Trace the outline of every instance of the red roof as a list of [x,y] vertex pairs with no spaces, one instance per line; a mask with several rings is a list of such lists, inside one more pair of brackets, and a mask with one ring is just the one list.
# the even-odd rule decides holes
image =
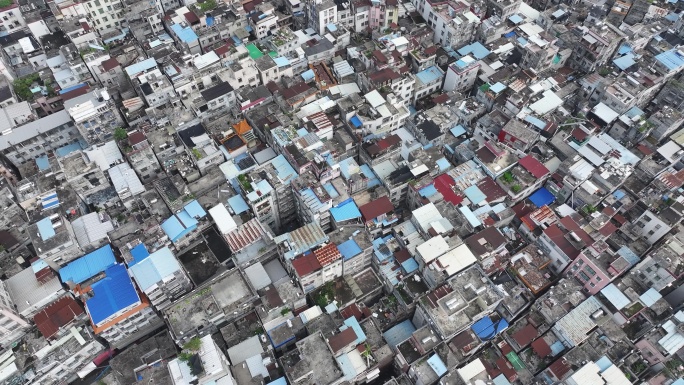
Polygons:
[[585,131],[580,128],[576,128],[571,132],[571,136],[575,139],[580,142],[584,141],[587,137],[588,135]]
[[386,64],[388,61],[387,57],[379,50],[376,50],[372,52],[373,57],[374,57],[378,62]]
[[400,264],[406,261],[411,258],[411,255],[407,249],[403,248],[401,248],[401,249],[393,254],[395,258]]
[[197,15],[193,12],[188,12],[184,14],[184,16],[189,24],[191,24],[191,25],[199,23],[200,21]]
[[341,258],[341,254],[337,247],[333,242],[327,245],[318,249],[313,252],[321,266],[325,266]]
[[493,202],[499,199],[506,197],[507,193],[490,177],[486,177],[479,182],[478,182],[477,186],[480,191],[485,194],[488,202]]
[[614,233],[617,229],[617,228],[613,223],[609,222],[602,227],[598,230],[600,234],[607,237]]
[[357,321],[361,321],[364,317],[363,314],[361,310],[358,306],[358,305],[354,303],[343,309],[340,312],[344,319],[349,319],[347,318],[354,317]]
[[230,46],[227,44],[225,44],[215,49],[214,50],[214,51],[219,57],[225,54],[230,51]]
[[329,338],[328,342],[330,346],[333,353],[336,353],[346,346],[354,342],[358,338],[356,334],[353,329],[354,328],[349,327],[343,331]]
[[550,172],[545,166],[531,155],[527,155],[519,160],[519,164],[532,175],[537,178],[541,178],[549,174]]
[[562,357],[550,365],[549,366],[549,370],[555,375],[557,379],[561,380],[570,370],[570,368],[566,361],[567,360],[563,357]]
[[455,183],[453,179],[450,175],[446,174],[442,174],[435,178],[433,184],[437,190],[444,198],[444,200],[454,205],[458,205],[463,201],[462,197],[455,193],[453,189]]
[[513,338],[520,347],[523,347],[530,343],[537,335],[537,329],[533,325],[529,324],[523,328],[519,330],[512,335]]
[[641,153],[645,155],[649,155],[653,153],[653,150],[652,150],[648,147],[642,144],[638,144],[637,148]]
[[393,205],[387,196],[383,196],[360,207],[359,209],[365,222],[372,220],[384,214],[386,214],[394,210],[394,206]]
[[85,85],[87,86],[80,87],[74,90],[65,93],[61,95],[62,101],[66,101],[86,94],[88,93],[90,89],[90,85]]
[[83,309],[79,305],[71,296],[64,296],[46,307],[34,316],[34,322],[41,333],[45,338],[49,338],[53,336],[58,332],[60,328],[68,324],[78,316],[84,313]]
[[140,143],[146,140],[146,138],[143,132],[138,131],[138,132],[133,133],[128,136],[129,144],[132,146]]
[[109,71],[119,66],[120,66],[120,64],[117,59],[112,57],[112,58],[106,60],[101,63],[102,66],[104,71]]
[[446,94],[441,94],[432,98],[432,101],[437,104],[441,103],[445,103],[449,100],[449,96]]
[[540,358],[544,358],[548,356],[552,353],[551,349],[547,342],[542,338],[540,338],[532,342],[531,346],[534,351]]
[[303,277],[309,274],[322,268],[321,264],[314,253],[310,253],[295,259],[291,262],[293,266],[299,277]]
[[593,239],[573,220],[570,216],[566,216],[560,220],[560,223],[568,230],[573,232],[582,239],[586,246],[593,244]]
[[502,357],[496,361],[497,367],[501,372],[508,380],[512,382],[516,380],[517,378],[517,373],[508,360]]

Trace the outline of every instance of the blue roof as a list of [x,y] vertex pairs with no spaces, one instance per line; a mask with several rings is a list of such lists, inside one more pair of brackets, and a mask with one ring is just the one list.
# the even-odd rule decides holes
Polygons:
[[333,32],[337,31],[337,28],[335,24],[331,23],[329,23],[328,25],[327,23],[327,27],[329,31]]
[[655,56],[656,60],[657,60],[669,69],[670,71],[678,69],[684,66],[684,57],[680,55],[677,49],[671,49]]
[[[161,228],[170,239],[174,242],[193,230],[194,230],[195,226],[189,227],[185,227],[182,223],[177,216],[173,215],[161,224]],[[186,212],[187,218],[191,218],[187,214]],[[180,213],[185,213],[184,211]]]
[[407,275],[417,270],[419,266],[418,265],[418,264],[413,257],[412,257],[401,263],[402,270],[403,269]]
[[354,331],[357,337],[357,338],[354,344],[356,345],[364,343],[366,340],[366,336],[364,332],[356,318],[352,316],[344,320],[344,326],[340,327],[340,331],[344,331],[347,327],[351,327]]
[[111,266],[113,266],[116,262],[111,246],[108,244],[69,263],[59,270],[60,279],[65,283],[72,282],[75,284],[79,284],[104,271]]
[[555,196],[544,187],[542,187],[530,196],[529,199],[536,207],[540,207],[548,205],[555,201]]
[[277,57],[273,59],[277,66],[280,67],[284,67],[290,65],[290,61],[285,57]]
[[466,130],[461,124],[457,125],[450,130],[452,134],[456,137],[457,137],[466,133]]
[[241,195],[236,195],[228,199],[228,203],[231,208],[236,215],[244,212],[249,210],[249,208],[247,204],[244,200]]
[[441,377],[443,375],[447,372],[447,368],[443,362],[437,354],[435,354],[427,360],[428,365],[430,366],[437,375]]
[[596,361],[595,362],[598,367],[599,367],[601,373],[607,369],[611,366],[613,365],[613,364],[608,357],[604,356],[603,356]]
[[628,53],[633,51],[632,50],[631,46],[627,43],[623,43],[620,47],[617,54],[624,55]]
[[336,222],[340,222],[358,218],[360,218],[361,214],[358,208],[353,199],[349,198],[337,206],[332,208],[329,210],[333,218]]
[[364,164],[359,166],[362,172],[368,180],[367,183],[367,187],[370,188],[380,185],[380,181],[379,180],[375,174],[367,164]]
[[191,217],[196,218],[202,218],[206,216],[207,214],[205,210],[203,209],[197,200],[193,200],[184,206],[184,211],[186,211]]
[[436,161],[437,166],[439,167],[440,171],[445,171],[451,167],[451,163],[445,158],[441,158]]
[[334,199],[335,198],[339,197],[339,194],[335,188],[330,182],[327,182],[322,185],[330,197]]
[[475,42],[465,46],[458,50],[458,53],[462,56],[466,55],[471,54],[477,59],[482,59],[488,55],[489,55],[490,51],[484,46],[479,42]]
[[304,199],[304,201],[313,212],[318,212],[325,211],[326,205],[322,203],[310,187],[300,191],[300,193]]
[[501,92],[508,87],[505,85],[499,82],[496,83],[490,86],[489,90],[497,94]]
[[315,74],[313,70],[309,69],[301,74],[301,77],[305,80],[303,81],[308,81],[313,79],[315,78]]
[[212,26],[214,23],[214,17],[210,15],[207,15],[205,20],[206,20],[207,27],[208,26]]
[[436,66],[432,66],[419,72],[415,75],[423,84],[428,84],[436,81],[442,78],[443,72]]
[[196,33],[192,29],[192,28],[188,26],[184,28],[178,24],[174,24],[170,27],[180,40],[185,43],[189,43],[198,40]]
[[474,204],[478,204],[483,201],[486,200],[486,196],[476,185],[472,185],[464,190],[464,192],[467,198]]
[[285,184],[289,184],[292,180],[298,176],[297,172],[294,169],[285,158],[282,154],[274,158],[271,163],[276,170],[278,178]]
[[632,266],[637,264],[640,260],[639,256],[627,246],[622,246],[617,252],[617,254],[624,258],[627,262],[631,264]]
[[511,385],[511,384],[505,376],[504,374],[500,374],[499,376],[495,377],[492,381],[493,385]]
[[129,271],[135,279],[139,288],[143,291],[147,290],[155,284],[172,275],[181,269],[180,265],[168,247],[165,247],[153,253],[143,260],[130,267]]
[[525,46],[528,42],[525,38],[521,37],[520,37],[516,40],[523,46]]
[[521,16],[515,14],[511,16],[510,15],[509,20],[515,24],[519,24],[523,22],[524,21]]
[[347,260],[355,256],[361,254],[362,250],[358,244],[352,239],[350,239],[342,243],[337,246],[344,260]]
[[49,170],[50,166],[48,158],[45,154],[35,159],[38,169],[42,171]]
[[355,378],[357,374],[356,370],[347,353],[343,353],[335,357],[342,371],[345,380],[351,381]]
[[391,328],[384,333],[383,332],[383,336],[388,345],[389,345],[393,348],[411,336],[416,329],[410,319],[407,319]]
[[557,340],[559,341],[556,341],[552,344],[550,346],[552,352],[552,356],[556,356],[565,350],[565,345],[561,342],[563,341]]
[[60,157],[64,157],[75,151],[81,150],[81,146],[79,142],[76,142],[59,148],[55,150],[56,154]]
[[[684,379],[681,378],[677,380],[673,383],[670,385],[684,385]],[[672,2],[676,2],[676,0],[674,1],[669,1]]]
[[636,63],[633,58],[632,54],[629,53],[619,58],[613,60],[613,62],[619,69],[623,70],[623,71],[636,64]]
[[531,115],[526,115],[524,119],[526,122],[530,123],[540,130],[543,130],[546,126],[547,123]]
[[483,341],[490,340],[503,331],[509,326],[508,322],[502,318],[497,322],[495,324],[489,316],[485,316],[485,317],[474,323],[471,328],[479,338]]
[[473,227],[477,227],[481,225],[482,224],[475,214],[471,211],[469,207],[465,206],[463,206],[459,208],[459,209]]
[[63,89],[58,92],[60,95],[86,86],[89,83],[82,83]]
[[504,34],[505,39],[506,38],[510,38],[516,36],[516,32],[515,31],[511,31],[511,32]]
[[434,184],[430,184],[418,190],[418,192],[422,197],[427,198],[428,198],[434,195],[438,192],[436,188],[435,189]]
[[611,283],[599,291],[616,309],[620,310],[629,305],[631,301],[627,297],[616,285]]
[[279,378],[266,384],[267,385],[287,385],[287,381],[285,377],[281,377]]
[[361,121],[357,115],[355,115],[350,119],[350,123],[356,128],[360,128],[362,126],[362,122]]
[[653,288],[649,288],[649,290],[648,290],[639,297],[642,302],[648,307],[650,307],[654,305],[658,300],[662,298],[662,296],[658,291]]
[[86,308],[94,324],[97,325],[119,311],[128,307],[140,301],[136,291],[126,269],[123,264],[117,264],[107,268],[105,271],[106,277],[95,283],[92,286],[93,297],[86,301]]
[[615,190],[612,195],[613,195],[614,198],[618,200],[622,199],[625,195],[625,193],[621,190],[617,189],[619,190]]
[[125,72],[130,76],[143,72],[156,67],[157,65],[155,58],[150,58],[145,60],[131,65],[125,68]]
[[41,220],[37,222],[37,226],[40,237],[44,241],[56,235],[54,228],[53,228],[51,219],[49,217]]
[[146,247],[145,244],[141,243],[136,246],[132,248],[130,252],[133,258],[133,260],[129,263],[129,267],[132,266],[148,257],[150,255],[149,252]]

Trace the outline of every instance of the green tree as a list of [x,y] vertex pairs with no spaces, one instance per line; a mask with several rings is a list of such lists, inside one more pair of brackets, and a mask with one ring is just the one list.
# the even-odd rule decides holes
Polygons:
[[36,73],[19,78],[15,79],[13,83],[14,90],[17,96],[26,101],[33,100],[33,94],[31,90],[33,83],[40,83],[40,76]]
[[126,130],[120,127],[116,127],[114,131],[114,138],[119,141],[123,140],[128,138],[128,134],[127,134]]
[[196,351],[200,349],[201,345],[201,341],[199,337],[194,337],[188,341],[183,347],[184,350]]

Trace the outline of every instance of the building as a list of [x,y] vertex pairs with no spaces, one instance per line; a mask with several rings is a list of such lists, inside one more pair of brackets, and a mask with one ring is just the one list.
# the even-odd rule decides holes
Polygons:
[[304,293],[310,292],[321,286],[327,282],[331,281],[338,277],[342,276],[342,256],[337,246],[333,242],[307,253],[290,261],[296,274]]
[[162,310],[168,306],[187,292],[191,290],[192,286],[190,279],[172,253],[168,247],[164,247],[150,254],[146,250],[145,246],[141,243],[130,251],[134,258],[129,264],[129,271],[136,283],[138,287],[147,297],[158,310]]
[[72,118],[81,136],[89,145],[97,144],[111,140],[115,129],[123,126],[123,121],[114,102],[110,97],[107,91],[103,89],[98,89],[72,99],[68,100],[64,103],[64,108]]
[[230,363],[219,347],[216,344],[210,335],[200,338],[200,348],[195,352],[191,352],[192,358],[186,362],[177,357],[167,363],[173,385],[200,384],[232,384],[236,383],[230,371]]
[[480,66],[479,62],[470,55],[466,55],[448,67],[443,87],[444,91],[460,91],[462,92],[471,89],[475,83]]
[[0,343],[3,347],[8,346],[17,341],[21,338],[30,326],[28,322],[22,318],[15,308],[12,299],[3,282],[3,283],[0,283]]
[[[65,263],[77,257],[80,252],[80,248],[71,225],[64,217],[58,214],[54,214],[49,217],[44,218],[29,226],[28,231],[34,248],[40,258],[49,261],[59,264]],[[44,194],[40,202],[48,202],[42,207],[50,207],[59,205],[57,194],[53,193]]]
[[149,301],[138,293],[132,282],[124,265],[120,264],[115,264],[105,268],[103,278],[91,284],[89,298],[84,301],[95,334],[105,339],[111,347],[122,348],[161,326],[163,323],[150,306]]
[[59,279],[45,261],[41,260],[37,260],[30,265],[32,266],[23,270],[19,273],[11,277],[4,282],[7,292],[11,298],[18,313],[26,319],[30,319],[43,308],[56,300],[65,293]]
[[122,2],[118,0],[108,0],[98,1],[92,0],[85,3],[84,5],[89,17],[91,18],[93,26],[102,35],[106,34],[125,27],[124,8]]

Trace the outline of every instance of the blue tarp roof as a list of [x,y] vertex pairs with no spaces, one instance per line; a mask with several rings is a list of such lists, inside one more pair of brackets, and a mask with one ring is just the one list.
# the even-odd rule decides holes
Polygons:
[[530,196],[529,199],[536,207],[540,207],[548,205],[555,201],[555,196],[544,187],[542,187]]
[[350,123],[356,128],[360,128],[362,126],[362,122],[361,121],[358,117],[359,116],[355,115],[350,119]]
[[138,244],[138,245],[131,249],[130,253],[133,258],[133,260],[129,263],[129,267],[132,266],[148,257],[150,255],[149,252],[146,247],[143,243]]
[[54,229],[52,225],[52,222],[50,218],[44,218],[37,222],[37,226],[40,237],[44,241],[52,237],[56,234]]
[[435,373],[440,377],[446,373],[447,369],[445,365],[439,356],[439,355],[435,354],[427,360],[428,365],[432,368]]
[[491,339],[506,329],[509,325],[507,321],[502,318],[495,323],[492,320],[488,315],[473,324],[471,328],[480,339],[484,341]]
[[511,385],[511,384],[505,376],[504,374],[500,374],[499,376],[495,377],[492,381],[493,385]]
[[466,132],[465,128],[461,125],[460,124],[454,127],[450,130],[452,134],[456,137],[457,137],[466,133]]
[[330,212],[336,222],[340,222],[357,218],[361,218],[361,214],[358,208],[353,199],[349,198],[337,206],[329,209]]
[[516,40],[523,46],[527,45],[528,41],[524,38],[522,37],[520,37]]
[[39,170],[44,171],[50,169],[50,166],[48,158],[46,155],[44,155],[37,158],[36,159],[36,164]]
[[472,185],[464,190],[464,192],[467,198],[474,204],[478,204],[486,199],[486,195],[475,185]]
[[512,31],[503,35],[506,38],[510,38],[516,36],[516,32],[514,31]]
[[249,208],[247,204],[244,200],[241,195],[236,195],[228,199],[228,203],[231,208],[232,208],[233,212],[237,215],[249,210]]
[[328,194],[332,199],[339,197],[339,194],[335,188],[330,182],[327,182],[322,185]]
[[116,262],[111,246],[108,244],[69,263],[59,270],[60,279],[65,283],[68,282],[79,284],[104,271],[109,267],[114,265]]
[[623,55],[628,54],[626,53],[632,52],[632,49],[628,43],[623,43],[620,47],[618,51],[618,54]]
[[338,245],[338,249],[340,252],[344,260],[347,260],[355,256],[361,254],[362,250],[358,244],[352,239],[350,239]]
[[178,24],[174,24],[170,27],[176,35],[182,42],[187,43],[193,42],[199,39],[198,37],[192,28],[188,26],[184,28]]
[[563,341],[556,341],[550,345],[551,350],[552,352],[552,356],[556,356],[565,350],[565,345],[561,342]]
[[622,199],[625,195],[625,193],[621,190],[615,190],[612,195],[613,195],[614,198],[618,200]]
[[121,310],[139,302],[139,298],[126,269],[122,264],[117,264],[107,268],[105,271],[106,277],[94,283],[92,286],[93,297],[86,301],[86,306],[89,314],[94,324],[97,325],[109,317]]
[[383,336],[388,345],[394,348],[399,344],[409,338],[416,329],[410,319],[408,319],[396,325],[385,332]]
[[619,69],[623,70],[623,71],[636,64],[636,63],[633,58],[633,55],[629,53],[619,58],[613,60],[613,62]]

